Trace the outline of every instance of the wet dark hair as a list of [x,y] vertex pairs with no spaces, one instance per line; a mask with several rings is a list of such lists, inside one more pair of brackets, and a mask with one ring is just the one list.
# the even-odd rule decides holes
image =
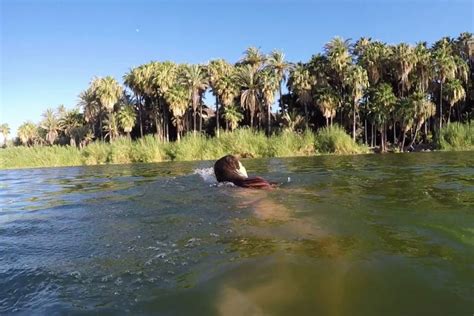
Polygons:
[[253,188],[268,189],[276,186],[276,183],[271,183],[264,179],[260,177],[246,177],[239,172],[241,166],[240,165],[238,158],[232,155],[228,155],[221,158],[215,162],[214,166],[214,170],[216,178],[218,182],[231,182],[236,185],[242,187],[249,188]]
[[214,171],[216,178],[218,182],[232,182],[237,185],[239,185],[235,182],[240,182],[246,179],[244,176],[238,173],[239,167],[240,169],[239,160],[234,155],[228,155],[221,158],[215,162],[214,167]]

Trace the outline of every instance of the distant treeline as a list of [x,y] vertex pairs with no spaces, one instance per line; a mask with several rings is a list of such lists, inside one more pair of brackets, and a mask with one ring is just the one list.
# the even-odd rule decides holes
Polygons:
[[[39,145],[67,144],[82,147],[95,140],[115,141],[121,134],[136,139],[153,133],[158,141],[180,140],[188,132],[218,136],[221,129],[231,132],[241,126],[264,131],[269,136],[283,130],[299,132],[339,123],[356,141],[372,147],[379,146],[382,152],[390,146],[401,150],[422,143],[431,143],[443,126],[453,121],[468,122],[472,115],[474,100],[472,62],[470,58],[474,49],[472,33],[461,33],[457,39],[445,37],[429,46],[425,41],[412,45],[404,43],[392,45],[368,38],[361,38],[354,42],[336,37],[325,45],[323,53],[314,55],[308,62],[290,63],[280,50],[265,54],[255,47],[248,48],[239,62],[233,63],[220,59],[197,65],[179,64],[169,61],[155,61],[133,68],[123,76],[123,86],[113,77],[93,78],[89,86],[80,94],[77,109],[67,111],[62,105],[56,110],[48,109],[40,123],[26,122],[18,128],[16,144]],[[203,104],[203,96],[208,90],[216,99],[212,107]],[[0,129],[5,137],[10,133],[8,125],[3,124]],[[271,109],[276,103],[280,106],[276,112]]]

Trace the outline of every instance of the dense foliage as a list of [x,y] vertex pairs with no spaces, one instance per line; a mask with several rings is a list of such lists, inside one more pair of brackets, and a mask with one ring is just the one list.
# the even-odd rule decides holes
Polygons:
[[[361,38],[355,42],[336,37],[326,44],[322,53],[314,55],[308,62],[289,63],[282,52],[274,51],[267,55],[253,47],[246,49],[241,60],[234,64],[220,59],[201,65],[178,64],[168,61],[155,61],[133,68],[123,76],[124,87],[113,77],[93,78],[88,88],[80,93],[77,110],[66,110],[62,105],[56,110],[47,109],[39,125],[29,121],[19,127],[16,143],[31,146],[42,144],[51,146],[68,144],[82,148],[95,140],[114,142],[122,135],[139,140],[152,133],[159,142],[180,141],[190,131],[195,135],[192,141],[197,142],[210,136],[218,136],[221,128],[231,132],[240,127],[264,131],[267,137],[287,131],[302,132],[331,126],[335,123],[351,134],[352,140],[385,151],[389,148],[402,151],[420,144],[432,144],[434,140],[441,141],[440,130],[453,121],[469,123],[474,105],[473,76],[469,59],[469,41],[474,40],[471,33],[461,33],[457,39],[443,38],[430,46],[426,43],[389,45],[369,38]],[[204,104],[203,99],[207,92],[216,99],[212,106]],[[10,132],[8,125],[2,124],[0,130],[6,139]]]
[[342,129],[336,126],[332,127],[337,133],[332,137],[324,130],[316,132],[306,131],[302,133],[295,133],[287,131],[267,137],[264,132],[246,128],[238,129],[234,131],[221,131],[220,137],[207,137],[201,134],[196,135],[188,134],[179,142],[162,142],[152,135],[147,135],[134,141],[124,137],[111,142],[96,141],[81,149],[70,146],[50,146],[11,147],[0,151],[0,168],[46,167],[106,164],[142,163],[168,161],[213,160],[230,153],[246,158],[303,156],[321,154],[349,154],[367,153],[368,149],[364,146],[356,144]]

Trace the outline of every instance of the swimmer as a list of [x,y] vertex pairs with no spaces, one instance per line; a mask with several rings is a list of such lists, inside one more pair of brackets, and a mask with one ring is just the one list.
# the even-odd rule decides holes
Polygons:
[[268,181],[258,176],[254,177],[248,177],[247,172],[245,168],[241,163],[236,156],[228,155],[223,157],[216,161],[214,165],[214,171],[216,178],[218,182],[231,182],[239,187],[261,189],[270,189],[276,187],[277,183]]

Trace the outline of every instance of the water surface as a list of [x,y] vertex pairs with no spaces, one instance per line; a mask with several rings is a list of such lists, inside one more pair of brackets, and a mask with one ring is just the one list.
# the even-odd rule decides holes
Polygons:
[[284,184],[274,191],[256,191],[226,186],[215,187],[210,162],[172,163],[0,171],[0,314],[90,314],[232,315],[473,315],[474,307],[474,155],[470,153],[418,153],[337,157],[333,156],[282,159],[256,159],[243,161],[250,174],[257,174]]

